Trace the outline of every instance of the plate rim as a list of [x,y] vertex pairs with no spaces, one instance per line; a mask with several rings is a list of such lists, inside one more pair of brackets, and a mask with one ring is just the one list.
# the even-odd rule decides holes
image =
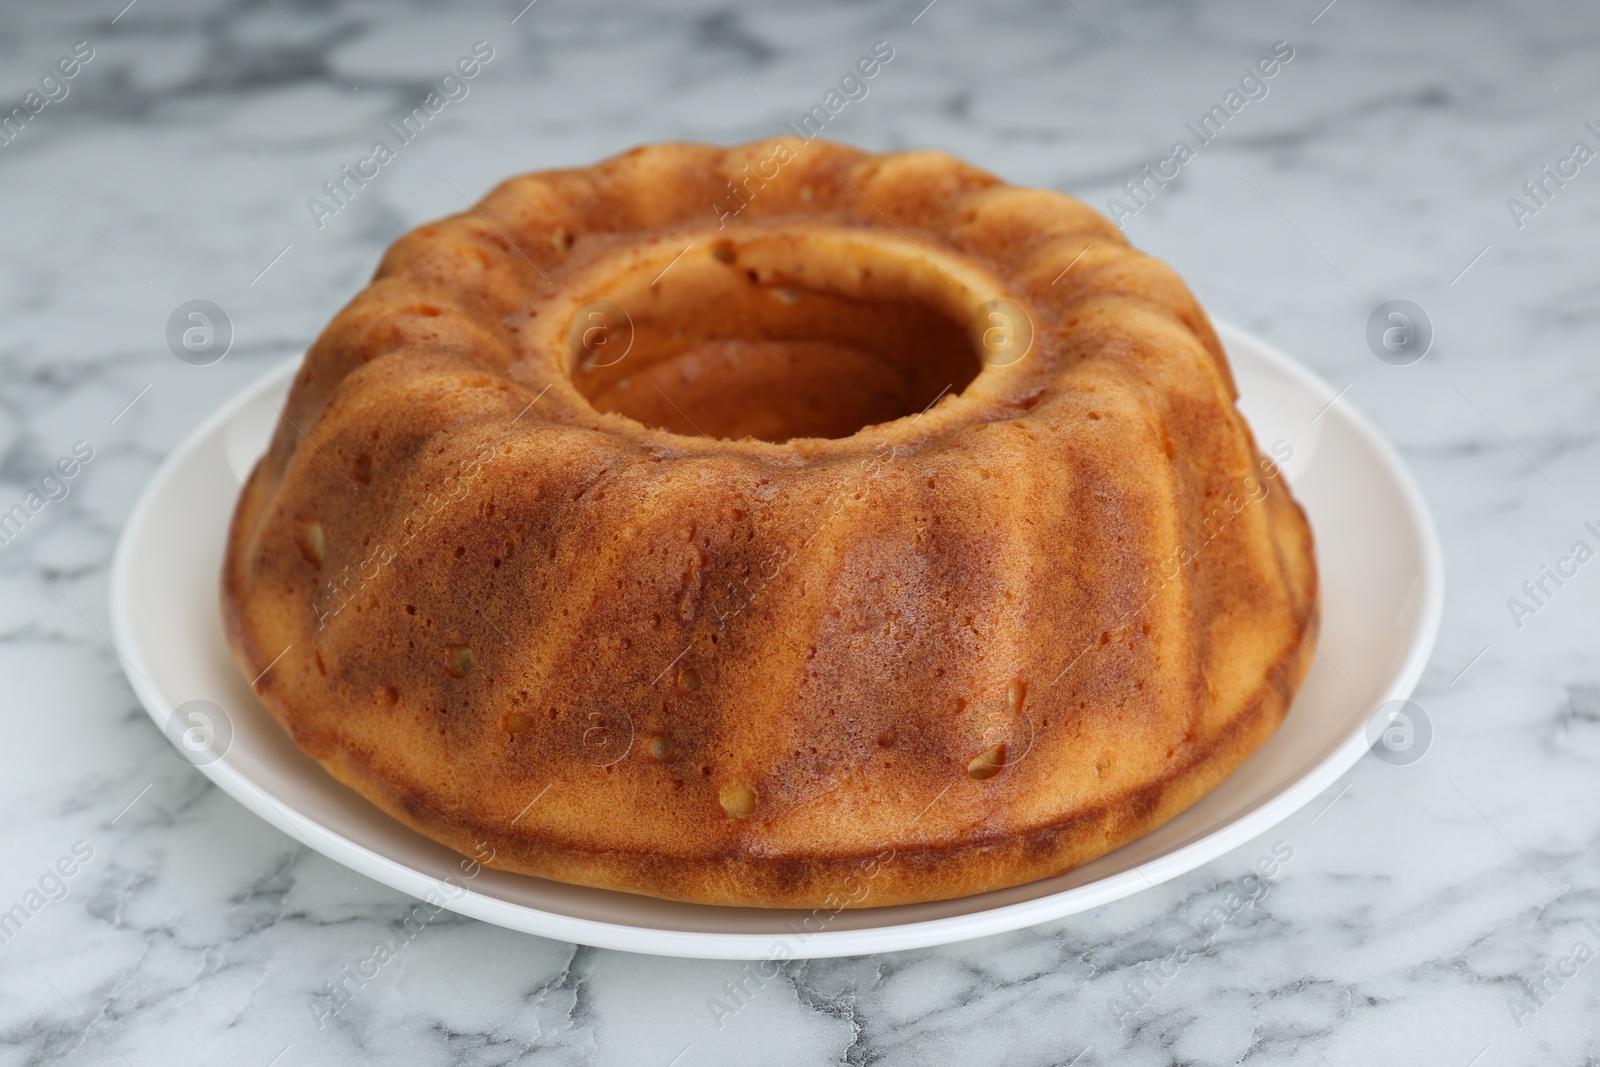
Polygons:
[[[1172,851],[1092,882],[1030,899],[961,914],[888,925],[809,933],[794,953],[792,935],[772,932],[727,932],[657,928],[569,915],[458,888],[323,826],[314,818],[278,801],[225,759],[196,768],[247,810],[316,851],[376,881],[411,896],[442,895],[449,910],[519,932],[612,950],[686,958],[752,960],[768,958],[778,942],[789,942],[794,958],[825,958],[910,950],[1010,932],[1086,911],[1185,874],[1259,836],[1291,817],[1351,769],[1371,745],[1359,727],[1331,748],[1315,765],[1276,794],[1232,821]],[[122,528],[110,564],[108,610],[114,646],[130,686],[159,731],[174,707],[144,672],[149,666],[145,645],[133,625],[131,603],[134,541],[150,522],[157,497],[198,446],[252,402],[258,383],[294,373],[303,353],[270,368],[211,413],[167,455],[146,484]],[[1426,497],[1395,447],[1356,407],[1346,404],[1341,414],[1372,449],[1397,490],[1405,516],[1416,531],[1422,563],[1423,599],[1404,659],[1392,672],[1379,703],[1411,696],[1433,653],[1443,615],[1445,576],[1443,549]],[[1342,397],[1321,377],[1260,337],[1222,320],[1211,320],[1227,351],[1238,345],[1252,347],[1276,370],[1333,404]]]

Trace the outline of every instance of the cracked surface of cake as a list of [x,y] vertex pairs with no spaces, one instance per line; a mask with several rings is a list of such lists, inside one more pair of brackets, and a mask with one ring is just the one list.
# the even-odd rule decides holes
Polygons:
[[822,141],[773,140],[731,148],[654,144],[588,167],[508,179],[470,210],[406,234],[308,352],[270,446],[243,489],[230,532],[222,583],[223,621],[241,670],[295,742],[339,779],[415,830],[497,867],[580,884],[712,904],[817,908],[884,905],[973,894],[1062,873],[1148,831],[1194,803],[1248,757],[1281,722],[1310,662],[1319,612],[1311,533],[1281,473],[1239,417],[1227,361],[1202,309],[1171,269],[1136,251],[1103,216],[1060,193],[1020,188],[938,152],[871,154]]

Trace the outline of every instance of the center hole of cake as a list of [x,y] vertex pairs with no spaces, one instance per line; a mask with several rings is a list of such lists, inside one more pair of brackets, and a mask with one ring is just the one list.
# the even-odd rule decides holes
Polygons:
[[798,438],[843,438],[869,426],[920,413],[944,394],[958,395],[984,367],[965,308],[974,301],[928,262],[865,244],[769,235],[740,242],[724,238],[690,246],[677,260],[632,268],[603,295],[574,310],[566,332],[574,384],[598,411],[622,414],[653,428],[690,436],[783,442]]

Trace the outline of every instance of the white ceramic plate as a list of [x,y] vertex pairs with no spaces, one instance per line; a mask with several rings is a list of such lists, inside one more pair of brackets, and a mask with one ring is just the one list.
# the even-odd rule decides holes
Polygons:
[[134,689],[160,729],[180,704],[204,698],[225,710],[233,737],[222,759],[200,767],[217,785],[259,816],[341,864],[408,894],[445,900],[454,911],[517,930],[605,948],[705,958],[830,957],[909,949],[1009,931],[1090,909],[1186,873],[1269,830],[1325,790],[1370,749],[1366,726],[1378,704],[1410,695],[1431,652],[1442,612],[1443,559],[1424,499],[1392,448],[1327,385],[1260,340],[1219,323],[1243,397],[1241,405],[1264,451],[1280,440],[1294,449],[1283,467],[1314,526],[1324,601],[1320,651],[1285,723],[1269,741],[1215,791],[1171,822],[1111,855],[1057,878],[964,899],[830,914],[692,905],[572,886],[485,869],[469,882],[456,869],[460,857],[394,821],[338,783],[292,745],[235,668],[220,629],[218,585],[226,528],[243,478],[263,450],[299,359],[280,367],[208,419],[161,467],[126,525],[113,564],[110,605],[113,633]]

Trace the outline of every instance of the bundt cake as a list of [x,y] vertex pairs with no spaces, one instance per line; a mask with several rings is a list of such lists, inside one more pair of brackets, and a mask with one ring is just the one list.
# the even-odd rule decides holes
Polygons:
[[246,483],[229,532],[222,584],[223,623],[241,670],[294,741],[339,780],[416,831],[501,869],[590,886],[712,904],[839,909],[970,895],[1062,873],[1160,825],[1215,787],[1282,721],[1311,658],[1319,605],[1311,535],[1302,512],[1237,411],[1229,365],[1202,309],[1170,268],[1133,250],[1105,218],[1064,194],[1018,188],[939,152],[872,154],[825,142],[777,139],[728,149],[679,143],[641,147],[595,166],[513,177],[468,211],[405,234],[307,353],[267,452]]

